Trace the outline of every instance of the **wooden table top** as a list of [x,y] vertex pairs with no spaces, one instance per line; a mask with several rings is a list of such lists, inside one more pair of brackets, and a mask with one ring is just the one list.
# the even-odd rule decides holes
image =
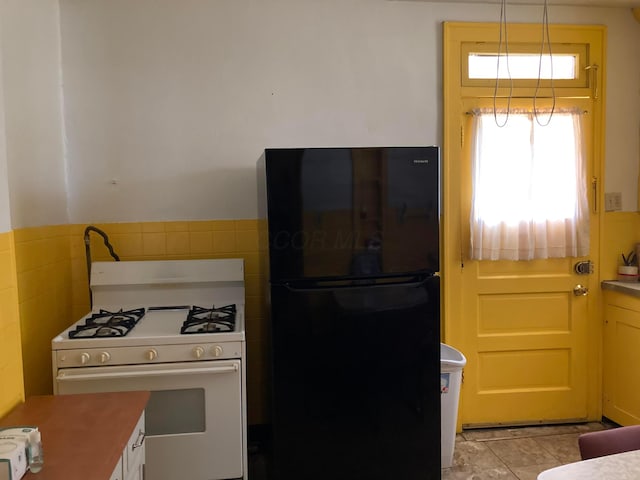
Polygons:
[[560,466],[541,472],[538,476],[538,480],[636,480],[640,478],[640,450],[637,450],[618,454],[595,458]]
[[44,468],[36,475],[29,472],[22,479],[45,480],[108,480],[116,466],[139,418],[145,408],[150,395],[150,392],[115,392],[91,394],[32,396],[0,420],[0,427],[37,426],[41,432],[44,457]]

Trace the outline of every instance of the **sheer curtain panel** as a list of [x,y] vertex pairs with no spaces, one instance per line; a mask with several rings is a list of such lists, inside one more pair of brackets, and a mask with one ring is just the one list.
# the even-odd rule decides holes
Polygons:
[[577,257],[589,255],[589,217],[587,193],[585,156],[581,128],[582,111],[577,109],[549,112],[542,112],[524,111],[496,112],[489,110],[474,110],[472,156],[473,194],[471,212],[471,258],[479,260],[527,260],[566,257]]

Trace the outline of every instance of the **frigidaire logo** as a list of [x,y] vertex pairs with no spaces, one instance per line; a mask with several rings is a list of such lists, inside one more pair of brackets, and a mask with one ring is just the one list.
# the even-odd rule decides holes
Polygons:
[[413,159],[413,163],[416,164],[428,164],[429,162],[429,160],[427,159]]

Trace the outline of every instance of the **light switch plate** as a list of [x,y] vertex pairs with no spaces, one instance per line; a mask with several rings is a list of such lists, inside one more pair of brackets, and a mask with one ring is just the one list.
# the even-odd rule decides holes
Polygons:
[[605,193],[605,211],[618,211],[622,210],[622,196],[621,192],[612,192],[610,193]]

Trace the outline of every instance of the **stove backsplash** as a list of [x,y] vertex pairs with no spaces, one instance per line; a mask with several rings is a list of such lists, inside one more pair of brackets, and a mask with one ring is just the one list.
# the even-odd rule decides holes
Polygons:
[[[15,250],[15,264],[0,263],[0,294],[7,296],[7,311],[17,310],[15,324],[19,326],[18,317],[23,325],[21,340],[19,332],[7,340],[0,341],[0,350],[14,352],[15,359],[9,371],[0,370],[4,379],[14,377],[16,385],[0,394],[0,414],[8,411],[26,396],[52,393],[50,346],[51,339],[89,311],[89,300],[83,234],[86,224],[39,227],[22,229],[0,236],[0,254],[11,258]],[[205,258],[243,258],[245,263],[247,349],[253,359],[266,359],[267,341],[263,334],[266,315],[264,296],[266,282],[263,253],[259,251],[258,240],[262,227],[258,219],[241,219],[237,220],[117,223],[93,224],[108,234],[110,242],[122,260],[159,260]],[[268,423],[266,407],[266,362],[254,360],[248,363],[247,383],[249,424]],[[101,237],[91,237],[92,261],[112,261]],[[2,285],[3,278],[16,278],[15,287]],[[22,348],[22,362],[19,361],[20,351],[18,342],[30,348]],[[24,396],[19,382],[24,370]],[[5,341],[12,347],[4,350]]]

